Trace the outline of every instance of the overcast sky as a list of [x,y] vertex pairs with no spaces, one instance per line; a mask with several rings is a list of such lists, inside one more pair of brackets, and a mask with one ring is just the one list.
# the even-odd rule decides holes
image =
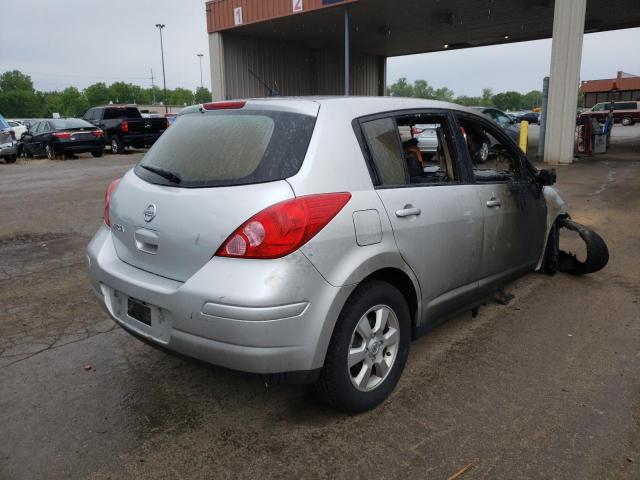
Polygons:
[[[195,89],[200,83],[198,52],[203,54],[204,85],[209,88],[208,49],[204,0],[113,0],[105,1],[75,0],[3,0],[0,34],[0,71],[18,69],[30,75],[38,90],[58,90],[70,85],[82,88],[99,81],[110,83],[120,80],[150,87],[150,69],[153,69],[156,84],[161,86],[162,77],[158,31],[154,24],[165,23],[164,38],[167,88],[180,86]],[[412,81],[421,77],[436,87],[446,86],[459,95],[479,95],[483,87],[491,87],[496,92],[508,90],[527,91],[541,88],[541,80],[549,71],[551,40],[539,41],[393,58],[388,62],[388,82],[392,83],[403,75]],[[619,69],[640,75],[640,57],[638,51],[640,28],[585,35],[581,79],[613,77]]]

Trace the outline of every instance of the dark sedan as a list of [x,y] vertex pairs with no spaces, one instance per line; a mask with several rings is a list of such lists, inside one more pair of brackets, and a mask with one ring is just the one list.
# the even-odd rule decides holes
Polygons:
[[47,119],[32,123],[23,138],[23,150],[26,157],[41,156],[46,156],[51,160],[63,154],[65,158],[70,158],[75,154],[90,152],[95,157],[102,156],[105,145],[104,133],[101,129],[81,119]]
[[517,144],[519,143],[520,129],[520,124],[509,116],[504,112],[494,107],[480,107],[474,106],[473,108],[498,123],[515,142]]
[[517,115],[517,121],[521,122],[522,121],[526,121],[530,123],[531,124],[539,124],[540,114],[532,111],[527,111]]

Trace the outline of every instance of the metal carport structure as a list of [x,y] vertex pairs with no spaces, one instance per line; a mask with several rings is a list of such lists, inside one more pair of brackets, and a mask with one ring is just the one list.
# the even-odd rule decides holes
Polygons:
[[[551,163],[568,163],[572,161],[576,98],[578,93],[583,34],[640,26],[640,2],[635,0],[432,0],[210,0],[206,5],[209,37],[211,74],[214,99],[265,96],[269,92],[260,79],[283,95],[323,95],[330,94],[383,95],[386,87],[386,57],[525,41],[553,37],[546,135],[545,160]],[[499,65],[487,65],[488,68],[506,68]]]

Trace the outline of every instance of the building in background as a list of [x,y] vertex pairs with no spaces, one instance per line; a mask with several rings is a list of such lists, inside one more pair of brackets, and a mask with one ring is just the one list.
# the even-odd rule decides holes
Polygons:
[[[583,107],[590,108],[597,103],[612,101],[631,101],[636,100],[640,101],[640,76],[634,75],[620,71],[618,71],[615,78],[582,81],[580,88],[583,98]],[[614,91],[616,92],[615,98],[611,98]]]

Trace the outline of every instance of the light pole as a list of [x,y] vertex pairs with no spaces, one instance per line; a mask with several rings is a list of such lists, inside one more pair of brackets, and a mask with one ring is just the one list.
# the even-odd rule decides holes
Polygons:
[[166,82],[165,69],[164,61],[163,44],[162,30],[166,26],[163,24],[157,24],[155,25],[159,30],[160,34],[161,52],[162,64],[163,78],[164,96],[165,112],[168,113],[167,98]]
[[200,70],[201,88],[203,88],[203,81],[202,66],[202,62],[203,54],[199,53],[201,54],[197,54],[198,58],[199,56]]

